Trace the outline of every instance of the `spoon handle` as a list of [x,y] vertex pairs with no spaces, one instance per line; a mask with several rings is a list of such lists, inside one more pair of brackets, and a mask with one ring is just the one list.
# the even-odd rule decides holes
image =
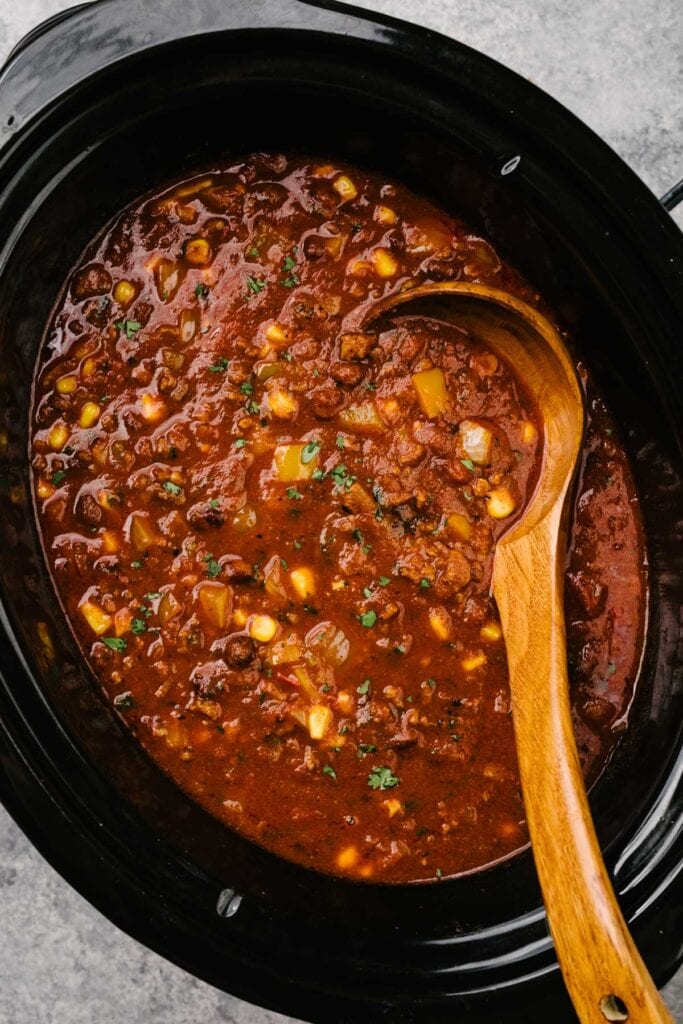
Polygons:
[[600,852],[589,809],[572,728],[568,686],[563,599],[563,559],[561,503],[522,537],[499,543],[495,559],[493,586],[506,643],[515,735],[526,814],[536,867],[555,949],[568,992],[582,1024],[627,1021],[632,1024],[674,1024],[635,945],[620,910]]

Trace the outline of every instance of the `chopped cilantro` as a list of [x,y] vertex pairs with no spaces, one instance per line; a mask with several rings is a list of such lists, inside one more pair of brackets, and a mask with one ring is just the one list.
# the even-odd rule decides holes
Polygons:
[[372,628],[375,624],[377,620],[377,613],[373,610],[369,610],[359,616],[359,620],[362,625],[367,628]]
[[259,249],[255,246],[253,246],[248,250],[248,255],[253,258],[258,258],[260,255]]
[[422,578],[419,583],[419,587],[422,589],[427,589],[431,587],[431,585],[430,581],[426,578]]
[[318,615],[320,610],[316,607],[305,602],[303,605],[304,610],[313,615]]
[[234,446],[238,449],[245,447],[248,443],[247,439],[239,438],[234,441]]
[[178,485],[169,480],[165,480],[163,484],[163,489],[172,495],[177,496],[181,493],[182,488]]
[[282,353],[282,358],[287,361],[291,363],[294,359],[293,354],[289,352],[286,352]]
[[438,867],[435,872],[436,877],[439,879],[443,878],[442,870]]
[[335,769],[330,765],[325,765],[322,769],[323,773],[330,776],[335,781],[337,777]]
[[209,367],[209,372],[215,373],[224,372],[229,366],[229,360],[224,357],[220,357],[217,362]]
[[362,696],[368,695],[371,686],[371,682],[370,678],[366,678],[357,688],[357,693]]
[[298,540],[293,540],[293,545],[296,550],[300,550],[302,547],[302,542]]
[[126,641],[124,638],[112,637],[103,637],[102,641],[106,646],[115,651],[120,653],[126,650]]
[[145,601],[152,601],[158,599],[162,596],[160,592],[149,592],[144,595]]
[[280,558],[280,563],[283,570],[287,571],[288,569],[288,565],[287,561],[283,558]]
[[436,685],[436,681],[432,678],[431,677],[426,680],[427,685],[431,688],[429,689],[435,689]]
[[385,587],[389,585],[391,581],[390,579],[384,576],[380,576],[378,581],[380,586]]
[[607,673],[606,673],[608,677],[614,675],[617,667],[615,662],[609,661],[607,668]]
[[313,460],[321,449],[322,445],[320,441],[314,440],[306,444],[302,449],[300,459],[303,464],[308,464]]
[[283,269],[287,271],[292,270],[296,268],[296,260],[292,257],[288,255],[284,257],[283,264]]
[[360,743],[357,756],[360,758],[364,758],[371,753],[375,753],[377,749],[376,745],[372,744],[368,744]]
[[302,500],[303,496],[297,488],[293,487],[289,487],[286,491],[287,497],[291,500]]
[[248,292],[248,297],[252,294],[259,294],[266,286],[266,282],[262,279],[249,275],[246,277]]
[[139,560],[135,560],[130,563],[132,569],[138,569],[142,568],[143,563]]
[[253,384],[249,381],[244,381],[240,386],[240,391],[245,395],[249,396],[253,395],[254,389]]
[[114,706],[119,710],[131,710],[134,706],[134,700],[131,691],[125,691],[115,696],[113,700]]
[[369,587],[365,587],[363,590],[363,593],[366,599],[370,600],[374,595],[374,591]]
[[336,438],[336,447],[341,450],[344,450],[345,446],[345,439],[342,434],[338,434]]
[[51,480],[52,484],[56,486],[60,484],[64,479],[67,473],[63,470],[58,470],[53,473]]
[[139,635],[147,631],[147,626],[144,620],[139,618],[134,618],[131,623],[131,630],[135,635]]
[[135,335],[142,327],[142,323],[135,320],[127,319],[122,321],[116,321],[115,325],[120,331],[124,333],[128,339],[132,339]]
[[221,571],[221,566],[214,558],[212,554],[207,554],[203,560],[206,566],[206,574],[211,578],[217,577]]
[[470,458],[460,459],[461,464],[471,472],[474,472],[475,468],[473,461]]
[[312,475],[312,479],[317,481],[321,481],[325,478],[326,474],[322,469],[316,468]]
[[209,505],[212,509],[217,510],[220,506],[219,500],[214,498],[209,500]]
[[349,473],[346,466],[343,464],[339,464],[331,470],[330,474],[336,485],[339,490],[349,490],[357,478]]
[[260,407],[258,403],[253,400],[249,400],[246,404],[247,411],[252,415],[258,415]]
[[373,768],[372,772],[368,775],[368,784],[370,788],[377,790],[384,790],[396,787],[400,783],[400,779],[394,775],[390,768],[383,766]]
[[205,284],[200,282],[195,286],[194,293],[197,298],[204,298],[208,297],[209,291],[209,287]]

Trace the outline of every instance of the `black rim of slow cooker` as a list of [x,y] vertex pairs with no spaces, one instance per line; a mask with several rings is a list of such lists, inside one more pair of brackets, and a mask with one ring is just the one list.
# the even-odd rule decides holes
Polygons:
[[[411,975],[412,991],[397,992],[396,1001],[344,986],[344,962],[309,989],[287,966],[289,954],[282,956],[282,966],[266,974],[260,957],[273,951],[256,943],[245,955],[214,927],[205,944],[199,939],[209,917],[219,919],[219,929],[240,918],[239,898],[224,890],[217,901],[222,920],[216,915],[217,890],[202,879],[190,894],[192,868],[179,861],[156,872],[153,856],[143,865],[118,837],[98,830],[96,813],[49,773],[62,761],[78,756],[64,734],[57,734],[51,710],[34,695],[20,702],[12,682],[26,671],[6,620],[0,664],[5,685],[0,687],[0,792],[3,802],[36,845],[75,887],[124,929],[187,969],[253,1001],[317,1019],[437,1019],[437,999]],[[79,49],[71,54],[44,95],[27,90],[6,74],[0,81],[0,125],[5,135],[5,156],[30,142],[33,125],[101,66],[175,39],[250,26],[304,32],[310,29],[313,9],[323,18],[315,27],[423,64],[439,61],[472,77],[483,88],[490,82],[508,94],[510,104],[534,108],[541,120],[563,126],[567,149],[596,164],[594,188],[601,189],[616,215],[628,213],[633,234],[659,242],[651,271],[668,296],[675,296],[680,277],[680,238],[647,190],[592,133],[535,88],[484,57],[430,32],[333,3],[261,3],[238,11],[242,5],[184,4],[185,16],[165,25],[141,3],[102,0],[67,12],[36,30],[15,52],[12,59],[35,67],[61,36],[86,30]],[[561,998],[556,967],[549,953],[541,914],[531,914],[533,945],[528,970],[521,976],[499,964],[497,972],[481,971],[482,990],[476,992],[475,971],[465,996],[454,995],[449,1005],[475,1010],[482,1019],[495,1019],[516,986],[523,987],[531,1000],[542,999],[539,1014],[548,1010],[548,996]],[[654,949],[651,965],[661,980],[674,969],[681,951],[663,948],[652,939],[655,920],[662,920],[665,905],[680,890],[681,844],[659,860],[631,913],[637,935]],[[680,811],[680,795],[674,795],[670,780],[653,806],[652,813],[673,816]],[[180,921],[166,885],[188,888]],[[426,943],[436,972],[446,967],[433,943]],[[196,916],[187,915],[187,897],[196,901]],[[505,167],[514,153],[500,153],[500,167]],[[3,153],[0,149],[0,197],[3,183]],[[376,966],[381,975],[384,966],[368,965],[368,983]],[[418,974],[429,974],[423,956]],[[193,950],[186,946],[188,935],[198,944]],[[527,1003],[530,1020],[535,1008]],[[232,966],[221,964],[231,955]]]

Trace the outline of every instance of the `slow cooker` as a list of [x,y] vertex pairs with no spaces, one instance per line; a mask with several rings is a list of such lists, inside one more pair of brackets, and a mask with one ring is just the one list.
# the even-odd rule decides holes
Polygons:
[[590,798],[605,858],[630,927],[656,982],[663,985],[683,958],[683,812],[681,721],[683,552],[681,414],[683,406],[683,247],[680,233],[664,207],[599,138],[536,87],[479,53],[435,33],[333,2],[306,0],[98,0],[46,22],[22,41],[0,75],[0,484],[4,539],[0,552],[0,797],[32,842],[75,888],[126,932],[194,974],[246,1000],[309,1020],[418,1022],[575,1020],[553,953],[530,850],[491,868],[433,885],[355,884],[282,861],[209,817],[162,774],[105,705],[58,608],[36,531],[28,475],[27,435],[33,364],[48,315],[68,271],[92,236],[130,200],[175,176],[253,150],[274,150],[336,156],[397,178],[467,221],[527,276],[557,313],[619,422],[637,482],[647,534],[650,584],[645,650],[628,729]]

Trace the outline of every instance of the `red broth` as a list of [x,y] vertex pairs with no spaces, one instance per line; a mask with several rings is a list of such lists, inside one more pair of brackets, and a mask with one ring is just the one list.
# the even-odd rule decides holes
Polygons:
[[[495,541],[523,510],[537,478],[544,429],[525,390],[510,368],[456,327],[404,315],[383,331],[348,331],[344,320],[363,302],[420,281],[458,279],[494,284],[535,303],[539,299],[484,239],[401,186],[352,168],[260,155],[173,185],[127,209],[85,253],[53,315],[36,373],[32,455],[40,528],[56,588],[88,662],[113,705],[155,761],[188,793],[212,813],[278,854],[324,871],[389,882],[436,878],[481,867],[522,847],[527,838],[516,763],[503,640],[489,589]],[[590,412],[567,570],[568,641],[575,726],[586,777],[597,777],[625,726],[640,657],[646,589],[643,536],[631,475],[608,412],[584,372]]]

